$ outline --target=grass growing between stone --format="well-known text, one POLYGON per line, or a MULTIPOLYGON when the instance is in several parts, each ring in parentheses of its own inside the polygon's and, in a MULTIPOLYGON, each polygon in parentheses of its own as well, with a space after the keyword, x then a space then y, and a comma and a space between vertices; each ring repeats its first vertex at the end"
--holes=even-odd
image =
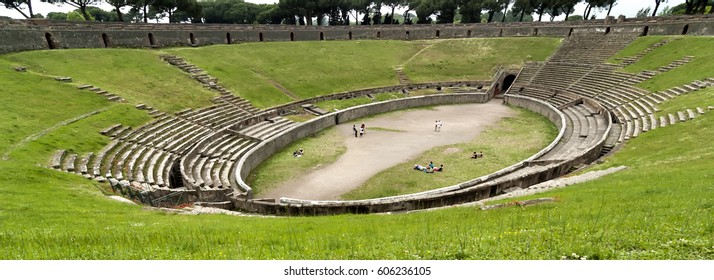
POLYGON ((393 67, 418 51, 418 46, 410 41, 379 41, 290 42, 262 43, 250 43, 226 46, 215 46, 192 49, 168 49, 167 52, 179 55, 209 72, 242 96, 252 101, 259 107, 268 107, 288 102, 287 95, 274 87, 271 82, 281 85, 300 99, 344 91, 399 84, 393 67))
POLYGON ((470 142, 437 147, 429 150, 416 158, 382 171, 370 179, 362 186, 342 196, 343 199, 366 199, 414 193, 449 186, 492 173, 529 157, 549 144, 557 134, 555 126, 545 118, 537 114, 521 109, 517 109, 517 115, 505 118, 498 123, 484 131, 470 142), (414 165, 419 164, 423 166, 428 165, 431 160, 437 166, 444 165, 444 172, 426 173, 413 170, 414 165), (475 151, 483 152, 485 156, 479 159, 470 159, 471 154, 475 151))
POLYGON ((481 38, 446 40, 433 41, 433 45, 404 65, 404 71, 411 80, 418 82, 457 80, 486 80, 491 79, 497 68, 502 65, 506 67, 519 68, 527 61, 542 61, 552 54, 561 42, 561 38, 481 38))
POLYGON ((75 49, 67 50, 36 51, 17 53, 0 56, 0 60, 4 60, 14 65, 27 67, 29 71, 42 75, 55 76, 71 76, 75 85, 90 84, 108 91, 122 97, 132 104, 144 103, 157 109, 168 112, 174 112, 186 108, 197 108, 211 105, 211 99, 218 94, 205 89, 200 84, 193 80, 185 73, 175 67, 163 62, 155 51, 132 49, 75 49))
POLYGON ((620 62, 619 58, 634 56, 644 51, 651 46, 667 38, 666 36, 646 36, 642 37, 639 37, 630 44, 625 48, 621 50, 616 54, 608 59, 608 63, 618 64, 620 62))
MULTIPOLYGON (((687 56, 694 56, 689 63, 680 66, 670 71, 659 73, 653 78, 638 85, 639 87, 652 91, 659 91, 682 85, 694 81, 714 77, 714 67, 711 67, 711 63, 714 59, 714 51, 711 50, 714 43, 714 37, 688 37, 674 36, 664 37, 656 37, 659 38, 670 38, 672 41, 658 48, 644 56, 637 62, 625 68, 624 71, 632 73, 636 73, 645 70, 655 70, 672 62, 687 56)), ((638 39, 638 41, 649 39, 638 39)), ((632 47, 627 47, 626 51, 632 47)))
POLYGON ((702 89, 682 95, 658 105, 660 111, 655 114, 657 117, 662 116, 666 116, 671 113, 676 115, 676 111, 684 111, 687 109, 691 109, 695 111, 698 106, 706 111, 708 106, 714 106, 714 87, 707 87, 709 88, 702 89))
POLYGON ((254 189, 254 195, 276 187, 285 182, 289 182, 292 178, 296 178, 303 174, 307 173, 322 166, 333 162, 346 151, 346 147, 339 132, 333 127, 319 132, 312 136, 297 141, 291 144, 281 151, 273 155, 258 166, 248 177, 247 182, 254 189), (293 156, 293 152, 300 149, 304 149, 304 155, 300 157, 293 156))

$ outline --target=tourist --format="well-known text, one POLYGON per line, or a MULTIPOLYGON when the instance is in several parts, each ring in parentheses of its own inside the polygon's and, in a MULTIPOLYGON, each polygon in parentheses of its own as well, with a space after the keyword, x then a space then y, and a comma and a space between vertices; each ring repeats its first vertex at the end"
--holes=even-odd
POLYGON ((443 171, 443 164, 441 164, 440 167, 436 167, 432 170, 440 172, 443 171))
POLYGON ((469 158, 476 159, 478 158, 478 153, 474 151, 472 156, 469 158))
POLYGON ((353 127, 354 137, 358 137, 358 131, 355 124, 354 126, 353 124, 353 127))
POLYGON ((438 131, 440 132, 443 125, 442 121, 440 120, 438 120, 437 123, 438 131))
POLYGON ((415 170, 422 171, 423 171, 427 168, 423 166, 422 166, 418 164, 416 165, 415 165, 413 169, 415 170))
POLYGON ((434 167, 433 161, 430 161, 429 165, 427 166, 431 169, 435 168, 434 167))
POLYGON ((435 124, 434 131, 436 132, 438 129, 438 125, 439 127, 438 119, 436 122, 435 120, 435 124))
POLYGON ((364 125, 360 128, 359 135, 361 137, 363 136, 365 132, 364 125))
POLYGON ((361 126, 361 128, 360 128, 363 134, 366 133, 366 128, 364 123, 362 123, 361 126))

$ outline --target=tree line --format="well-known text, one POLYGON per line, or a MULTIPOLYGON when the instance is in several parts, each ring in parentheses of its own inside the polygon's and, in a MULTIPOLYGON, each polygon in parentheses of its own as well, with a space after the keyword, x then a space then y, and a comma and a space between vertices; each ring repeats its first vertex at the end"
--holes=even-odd
MULTIPOLYGON (((593 19, 597 10, 607 11, 607 17, 619 0, 281 0, 276 4, 259 4, 249 3, 242 0, 46 0, 34 0, 60 5, 69 5, 77 9, 68 13, 50 12, 46 18, 53 20, 86 20, 128 22, 142 22, 166 20, 172 22, 248 24, 335 25, 359 24, 364 25, 397 24, 464 23, 530 21, 554 20, 557 16, 564 16, 566 20, 593 19), (582 15, 574 15, 574 7, 581 2, 586 5, 582 15), (104 3, 112 6, 114 10, 107 12, 95 6, 104 3), (398 9, 404 11, 398 14, 394 13, 398 9)), ((668 0, 649 0, 654 7, 647 6, 637 13, 637 17, 646 16, 681 14, 696 14, 713 13, 714 0, 687 0, 680 5, 665 8, 657 14, 661 5, 666 4, 668 0)), ((45 17, 32 12, 32 0, 0 0, 0 5, 17 11, 27 18, 45 17)))

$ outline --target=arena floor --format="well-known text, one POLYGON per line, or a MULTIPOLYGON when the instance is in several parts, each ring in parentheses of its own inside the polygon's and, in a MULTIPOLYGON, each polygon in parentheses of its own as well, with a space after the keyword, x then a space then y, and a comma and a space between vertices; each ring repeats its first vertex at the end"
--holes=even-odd
MULTIPOLYGON (((465 142, 475 138, 487 127, 505 117, 514 115, 514 110, 501 104, 501 100, 493 100, 488 103, 442 106, 421 110, 409 110, 389 113, 365 120, 366 134, 362 137, 355 138, 352 129, 354 123, 359 127, 362 122, 352 122, 336 126, 343 136, 348 150, 332 164, 320 167, 312 172, 283 183, 278 187, 261 194, 259 198, 277 198, 284 197, 314 200, 338 200, 341 195, 359 187, 371 177, 383 170, 400 163, 409 160, 434 147, 465 142), (440 132, 434 132, 435 120, 441 120, 443 124, 440 132), (374 130, 369 129, 376 127, 400 131, 374 130)), ((461 151, 468 157, 474 151, 461 151)), ((422 165, 429 163, 413 162, 422 165)), ((436 165, 439 159, 434 159, 436 165)))

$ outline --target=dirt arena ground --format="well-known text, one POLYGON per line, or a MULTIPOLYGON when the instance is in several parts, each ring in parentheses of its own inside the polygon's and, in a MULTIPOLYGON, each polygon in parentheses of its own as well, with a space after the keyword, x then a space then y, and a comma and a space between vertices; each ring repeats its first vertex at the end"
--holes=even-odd
POLYGON ((493 100, 485 104, 471 104, 442 106, 421 110, 410 110, 385 114, 365 121, 366 133, 362 138, 355 138, 352 129, 354 123, 359 127, 362 122, 353 122, 341 124, 336 127, 343 136, 348 151, 333 163, 322 167, 310 173, 304 174, 300 177, 283 183, 278 187, 261 194, 260 198, 277 198, 284 197, 315 200, 337 200, 341 195, 359 187, 371 177, 383 170, 400 163, 409 160, 434 147, 470 141, 491 124, 497 123, 501 118, 514 115, 514 110, 501 104, 501 100, 493 100), (443 124, 440 133, 434 130, 435 120, 441 120, 443 124), (369 129, 374 127, 399 131, 375 130, 369 129))

